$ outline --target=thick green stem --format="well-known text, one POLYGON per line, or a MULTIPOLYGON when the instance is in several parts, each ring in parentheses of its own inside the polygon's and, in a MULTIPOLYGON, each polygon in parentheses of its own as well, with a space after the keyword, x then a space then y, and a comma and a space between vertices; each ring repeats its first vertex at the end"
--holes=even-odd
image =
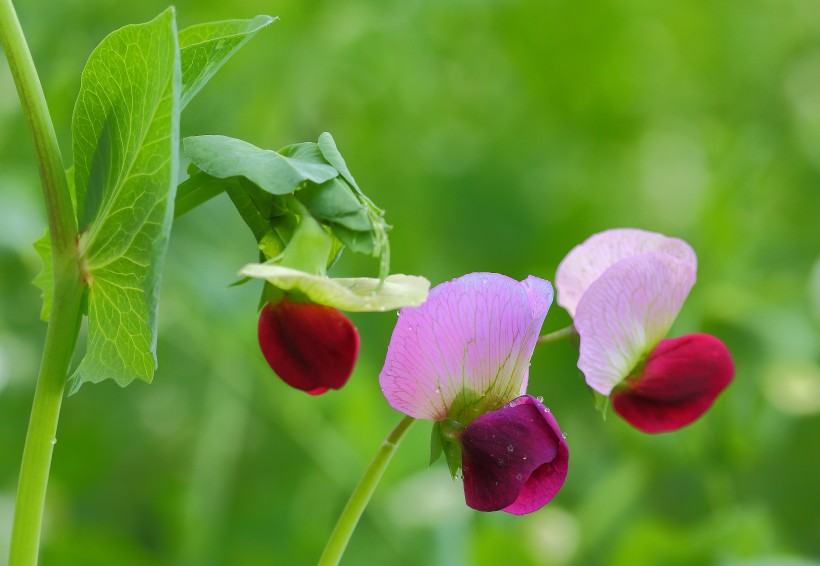
POLYGON ((12 532, 9 566, 34 566, 37 562, 41 526, 51 460, 68 368, 76 342, 80 324, 83 282, 79 279, 55 286, 55 295, 39 374, 37 382, 21 466, 12 532))
POLYGON ((25 443, 15 508, 9 562, 10 566, 34 566, 37 562, 44 503, 53 448, 66 377, 79 330, 84 283, 81 276, 76 246, 77 227, 64 168, 54 129, 37 73, 11 0, 0 0, 0 37, 17 89, 23 112, 34 141, 36 158, 41 178, 50 232, 54 279, 54 292, 50 320, 25 443))
POLYGON ((338 564, 357 525, 360 518, 394 453, 396 448, 407 430, 414 421, 413 417, 405 416, 391 433, 387 436, 347 503, 333 531, 319 560, 319 566, 334 566, 338 564))
POLYGON ((540 336, 537 341, 537 344, 543 344, 564 339, 570 339, 578 336, 577 331, 573 325, 571 325, 562 329, 546 334, 540 336))
POLYGON ((5 51, 27 123, 33 137, 35 152, 45 198, 53 254, 56 268, 59 257, 69 255, 76 258, 77 227, 64 167, 55 132, 46 101, 34 64, 11 0, 0 0, 0 41, 5 51))

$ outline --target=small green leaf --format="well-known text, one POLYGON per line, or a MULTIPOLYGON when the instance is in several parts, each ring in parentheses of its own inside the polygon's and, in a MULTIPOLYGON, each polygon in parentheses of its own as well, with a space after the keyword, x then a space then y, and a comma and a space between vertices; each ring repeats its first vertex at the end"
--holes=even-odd
MULTIPOLYGON (((379 278, 384 279, 389 272, 390 258, 389 240, 387 234, 390 227, 383 218, 384 211, 378 207, 363 193, 350 172, 330 133, 324 132, 319 136, 318 145, 323 157, 338 171, 341 176, 352 188, 360 199, 362 203, 366 205, 373 232, 372 236, 373 246, 370 252, 374 257, 378 257, 380 261, 379 278)), ((338 237, 342 238, 341 232, 338 237)))
POLYGON ((336 177, 339 173, 333 167, 293 157, 288 157, 274 151, 261 149, 243 141, 223 136, 212 136, 185 137, 184 148, 186 156, 198 167, 210 175, 223 179, 239 176, 244 177, 263 189, 273 194, 282 195, 294 193, 304 181, 322 183, 336 177))
POLYGON ((179 32, 182 86, 179 108, 184 109, 190 101, 225 63, 260 30, 277 19, 263 15, 247 20, 230 20, 201 24, 188 27, 179 32))
POLYGON ((337 177, 321 184, 311 184, 296 193, 296 197, 304 204, 315 218, 326 224, 338 224, 350 230, 369 232, 373 229, 367 213, 367 208, 354 194, 347 183, 337 177))
POLYGON ((462 466, 462 449, 460 444, 455 441, 445 441, 443 444, 443 450, 452 478, 456 478, 459 470, 462 466))
POLYGON ((178 165, 180 66, 174 10, 169 9, 147 24, 127 26, 107 36, 91 55, 82 74, 80 91, 73 118, 74 173, 78 215, 82 231, 79 245, 84 274, 88 282, 88 344, 86 354, 69 382, 72 393, 85 382, 98 382, 110 377, 123 387, 135 379, 151 381, 156 367, 156 325, 160 276, 171 226, 178 165))
POLYGON ((338 149, 332 136, 329 132, 325 132, 320 135, 318 145, 322 155, 340 174, 353 188, 362 199, 379 214, 384 214, 384 211, 376 206, 363 192, 358 185, 348 168, 345 161, 338 149))
POLYGON ((610 406, 610 397, 602 394, 591 388, 590 387, 590 392, 592 396, 594 406, 601 415, 604 421, 606 420, 610 406))
POLYGON ((441 434, 440 422, 438 421, 433 424, 431 436, 431 445, 430 458, 428 466, 432 466, 443 454, 443 448, 441 434))
POLYGON ((52 259, 49 230, 46 230, 45 235, 34 242, 34 247, 41 259, 43 263, 41 270, 33 281, 34 285, 41 290, 42 304, 40 317, 42 321, 49 321, 53 295, 53 286, 54 284, 52 259))
POLYGON ((222 193, 225 189, 224 181, 210 176, 202 172, 196 172, 187 179, 178 185, 177 190, 174 207, 174 215, 176 219, 194 208, 215 197, 222 193))
POLYGON ((280 257, 286 248, 285 244, 274 230, 270 229, 258 242, 258 247, 267 260, 280 257))
POLYGON ((226 192, 245 223, 249 227, 257 242, 261 241, 270 229, 270 220, 261 213, 257 204, 253 201, 248 193, 238 183, 219 180, 227 188, 226 192))

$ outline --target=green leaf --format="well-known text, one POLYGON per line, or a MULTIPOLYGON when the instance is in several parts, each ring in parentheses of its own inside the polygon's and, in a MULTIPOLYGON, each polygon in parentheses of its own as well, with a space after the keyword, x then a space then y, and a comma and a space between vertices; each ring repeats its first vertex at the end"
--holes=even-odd
POLYGON ((431 436, 431 444, 430 457, 428 467, 433 465, 443 454, 443 445, 441 435, 441 427, 440 422, 436 421, 433 425, 431 436))
POLYGON ((33 281, 34 285, 41 290, 42 304, 40 317, 42 321, 49 321, 53 295, 53 287, 54 283, 52 258, 50 240, 50 235, 47 228, 44 236, 35 241, 33 245, 43 263, 41 270, 33 281))
POLYGON ((260 30, 277 20, 269 16, 261 15, 248 20, 230 20, 201 24, 188 27, 179 32, 179 40, 181 64, 182 89, 180 99, 180 109, 185 108, 190 101, 225 63, 260 30))
POLYGON ((223 179, 239 176, 244 177, 263 189, 273 194, 280 195, 290 194, 297 190, 303 182, 310 181, 319 184, 336 177, 339 173, 332 166, 301 159, 297 157, 288 157, 274 151, 260 149, 246 142, 228 137, 211 135, 185 138, 183 143, 186 156, 198 167, 210 175, 223 179))
POLYGON ((135 379, 151 381, 156 367, 156 324, 160 276, 171 226, 178 165, 180 66, 174 10, 169 9, 147 24, 127 26, 109 35, 92 53, 84 69, 72 127, 77 205, 82 232, 79 244, 84 273, 88 283, 88 345, 86 354, 70 381, 72 393, 85 382, 98 382, 110 377, 123 387, 135 379))
POLYGON ((174 207, 174 217, 178 218, 196 207, 219 195, 225 190, 224 180, 216 179, 202 172, 197 172, 178 185, 177 190, 174 207))
POLYGON ((458 471, 462 466, 462 447, 458 442, 446 441, 443 444, 443 450, 447 464, 453 479, 457 478, 458 471))
POLYGON ((337 177, 319 185, 311 184, 296 193, 296 197, 306 206, 313 216, 323 223, 340 225, 350 230, 368 232, 372 231, 372 224, 367 213, 367 207, 360 202, 347 183, 337 177))
POLYGON ((610 397, 602 394, 591 388, 590 387, 590 392, 592 396, 595 409, 601 414, 603 420, 606 420, 610 406, 610 397))
POLYGON ((270 220, 260 212, 259 207, 254 201, 246 190, 235 182, 226 182, 220 180, 226 188, 226 192, 245 223, 249 227, 257 242, 261 242, 270 229, 270 220))
MULTIPOLYGON (((383 280, 389 272, 390 256, 389 240, 387 234, 390 227, 383 218, 384 211, 378 207, 363 193, 350 172, 330 133, 324 132, 319 136, 318 145, 323 157, 338 171, 341 176, 352 188, 363 204, 367 206, 369 219, 372 225, 373 232, 372 236, 373 246, 370 252, 374 257, 378 257, 380 261, 379 278, 383 280)), ((343 235, 340 231, 339 236, 344 241, 343 235)))

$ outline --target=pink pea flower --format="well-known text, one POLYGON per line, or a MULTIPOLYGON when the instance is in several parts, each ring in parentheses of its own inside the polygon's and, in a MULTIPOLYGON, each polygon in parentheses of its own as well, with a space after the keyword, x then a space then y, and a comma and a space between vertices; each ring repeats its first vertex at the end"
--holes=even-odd
POLYGON ((706 334, 692 334, 672 339, 664 339, 696 280, 697 261, 694 250, 684 241, 636 229, 614 229, 594 235, 573 249, 559 265, 556 276, 559 303, 573 316, 575 327, 580 337, 580 353, 578 365, 590 387, 601 394, 610 397, 614 411, 636 428, 649 433, 672 431, 687 425, 701 416, 733 379, 734 365, 729 351, 719 339, 706 334))
POLYGON ((392 407, 410 416, 435 422, 434 432, 441 431, 452 473, 459 463, 463 473, 465 496, 468 506, 481 511, 501 510, 515 514, 526 514, 541 508, 558 492, 566 477, 568 461, 567 445, 554 418, 539 400, 525 394, 530 361, 542 324, 554 297, 550 282, 531 276, 522 282, 494 273, 475 273, 435 286, 421 306, 403 308, 391 339, 384 367, 379 378, 383 392, 392 407))

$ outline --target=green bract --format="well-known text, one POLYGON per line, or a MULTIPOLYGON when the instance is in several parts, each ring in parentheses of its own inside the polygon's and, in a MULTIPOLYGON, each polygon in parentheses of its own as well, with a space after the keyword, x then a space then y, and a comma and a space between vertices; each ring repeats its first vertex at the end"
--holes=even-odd
POLYGON ((239 275, 266 280, 273 286, 286 291, 296 290, 307 296, 313 302, 351 312, 382 311, 421 304, 426 298, 430 285, 429 281, 423 277, 398 274, 388 276, 383 280, 372 278, 330 278, 276 265, 262 264, 250 264, 243 267, 239 275))
MULTIPOLYGON (((196 25, 177 34, 174 11, 169 9, 147 24, 127 26, 108 35, 92 53, 83 72, 72 127, 74 164, 67 172, 80 231, 79 249, 83 275, 87 285, 88 351, 70 380, 72 393, 86 381, 97 382, 110 377, 123 387, 135 379, 151 381, 156 367, 156 321, 160 276, 172 220, 177 179, 180 111, 230 57, 256 33, 274 20, 268 16, 196 25)), ((43 290, 42 319, 48 320, 53 286, 51 254, 48 235, 34 244, 45 265, 34 283, 43 290)))

